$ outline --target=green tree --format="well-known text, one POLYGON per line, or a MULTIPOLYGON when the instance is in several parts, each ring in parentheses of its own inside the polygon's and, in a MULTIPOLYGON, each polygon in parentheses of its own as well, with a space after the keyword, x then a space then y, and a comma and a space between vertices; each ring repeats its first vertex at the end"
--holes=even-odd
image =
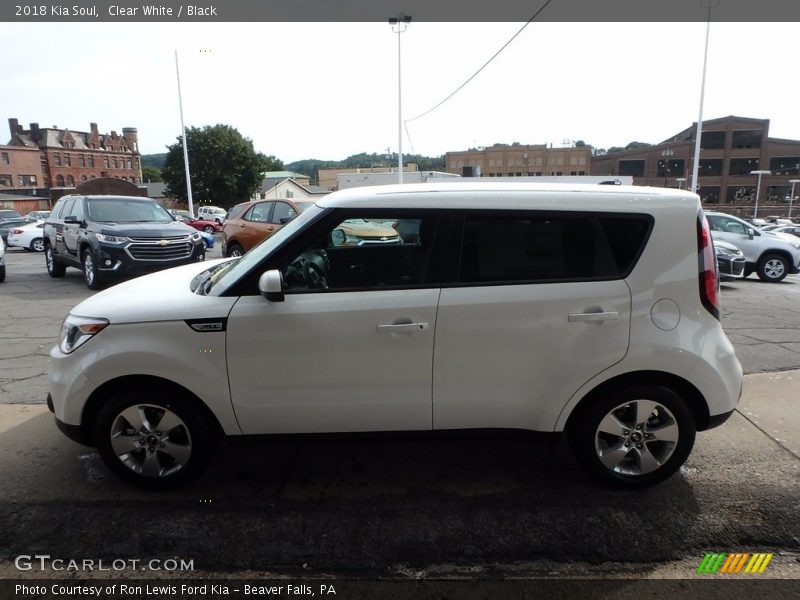
MULTIPOLYGON (((275 157, 256 152, 250 139, 244 137, 233 127, 221 124, 201 128, 189 127, 186 132, 193 200, 197 202, 207 202, 225 208, 229 208, 248 199, 258 188, 266 171, 284 169, 283 163, 275 157)), ((167 147, 168 151, 162 171, 163 180, 167 183, 168 193, 184 202, 188 201, 186 188, 182 139, 178 138, 177 143, 167 147)))
POLYGON ((147 183, 148 182, 161 182, 162 178, 161 169, 151 166, 142 165, 142 180, 147 183))

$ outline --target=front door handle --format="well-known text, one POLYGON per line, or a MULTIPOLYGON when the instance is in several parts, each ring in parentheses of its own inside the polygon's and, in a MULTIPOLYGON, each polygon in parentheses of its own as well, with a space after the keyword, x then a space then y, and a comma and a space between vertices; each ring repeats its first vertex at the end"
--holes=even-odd
POLYGON ((618 320, 620 314, 614 310, 609 312, 576 313, 569 314, 568 318, 569 322, 581 322, 598 321, 602 322, 607 321, 618 320))
POLYGON ((429 323, 416 322, 415 323, 387 324, 377 325, 376 329, 378 333, 412 333, 425 331, 429 329, 429 323))

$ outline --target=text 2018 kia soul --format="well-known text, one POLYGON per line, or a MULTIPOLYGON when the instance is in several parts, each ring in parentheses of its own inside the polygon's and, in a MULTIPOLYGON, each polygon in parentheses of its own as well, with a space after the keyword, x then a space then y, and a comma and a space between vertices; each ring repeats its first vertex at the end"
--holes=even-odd
POLYGON ((64 321, 59 343, 52 351, 49 404, 61 429, 74 439, 95 446, 110 469, 133 483, 154 487, 175 486, 198 474, 210 460, 222 435, 487 429, 520 429, 566 433, 578 461, 600 479, 630 487, 653 484, 673 474, 689 456, 697 432, 721 424, 732 413, 740 395, 743 373, 719 321, 719 286, 714 248, 697 194, 639 187, 545 185, 478 182, 392 186, 346 190, 327 196, 241 258, 182 266, 121 284, 79 303, 64 321), (346 231, 355 219, 398 232, 391 243, 367 243, 346 231))

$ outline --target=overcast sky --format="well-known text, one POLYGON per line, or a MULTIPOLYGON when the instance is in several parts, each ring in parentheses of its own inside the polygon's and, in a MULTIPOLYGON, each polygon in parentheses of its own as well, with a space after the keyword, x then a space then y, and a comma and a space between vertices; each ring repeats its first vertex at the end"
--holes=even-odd
MULTIPOLYGON (((7 118, 16 117, 26 128, 30 122, 87 132, 92 121, 104 132, 137 126, 142 154, 163 152, 181 134, 174 54, 178 51, 186 126, 229 124, 254 141, 256 149, 288 162, 306 158, 338 160, 359 152, 396 152, 398 144, 397 76, 397 37, 387 23, 117 24, 3 23, 5 58, 0 74, 2 117, 1 142, 8 142, 7 118)), ((602 149, 636 140, 658 144, 697 120, 706 25, 702 23, 533 23, 463 90, 429 116, 408 122, 402 150, 431 156, 495 143, 554 144, 580 139, 602 149)), ((800 79, 800 40, 796 23, 711 23, 704 119, 733 115, 771 119, 770 137, 800 139, 800 79)), ((459 86, 519 30, 521 23, 414 23, 402 34, 403 116, 408 120, 428 110, 459 86)))

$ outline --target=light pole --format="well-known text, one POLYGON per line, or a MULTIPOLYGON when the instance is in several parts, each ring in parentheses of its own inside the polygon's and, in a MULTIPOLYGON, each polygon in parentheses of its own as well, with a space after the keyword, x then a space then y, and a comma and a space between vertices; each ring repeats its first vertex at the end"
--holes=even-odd
POLYGON ((791 179, 788 181, 792 184, 791 189, 789 202, 789 206, 788 217, 791 218, 792 209, 793 201, 795 197, 794 195, 795 189, 795 184, 800 182, 800 179, 791 179))
POLYGON ((757 216, 761 179, 762 175, 770 175, 772 171, 766 170, 755 170, 750 172, 751 175, 758 175, 757 186, 753 218, 754 220, 757 216))
POLYGON ((676 180, 678 187, 679 190, 683 189, 683 183, 687 182, 685 177, 677 177, 676 180))
POLYGON ((711 9, 719 4, 719 0, 702 0, 701 4, 707 6, 707 26, 706 31, 704 56, 700 94, 699 111, 694 152, 694 159, 691 184, 691 192, 696 193, 698 186, 698 177, 700 157, 702 130, 703 106, 707 64, 708 49, 711 15, 711 9))
POLYGON ((193 203, 190 176, 187 144, 182 105, 182 101, 180 80, 178 58, 178 52, 176 48, 175 52, 176 72, 179 100, 179 107, 181 120, 182 136, 182 141, 184 157, 185 170, 187 193, 189 216, 193 218, 194 216, 193 203))
POLYGON ((403 126, 402 119, 402 98, 401 59, 401 35, 407 28, 412 19, 410 15, 401 13, 396 17, 391 17, 387 20, 392 27, 393 32, 396 32, 398 36, 398 183, 403 184, 403 162, 402 139, 402 130, 403 126))

